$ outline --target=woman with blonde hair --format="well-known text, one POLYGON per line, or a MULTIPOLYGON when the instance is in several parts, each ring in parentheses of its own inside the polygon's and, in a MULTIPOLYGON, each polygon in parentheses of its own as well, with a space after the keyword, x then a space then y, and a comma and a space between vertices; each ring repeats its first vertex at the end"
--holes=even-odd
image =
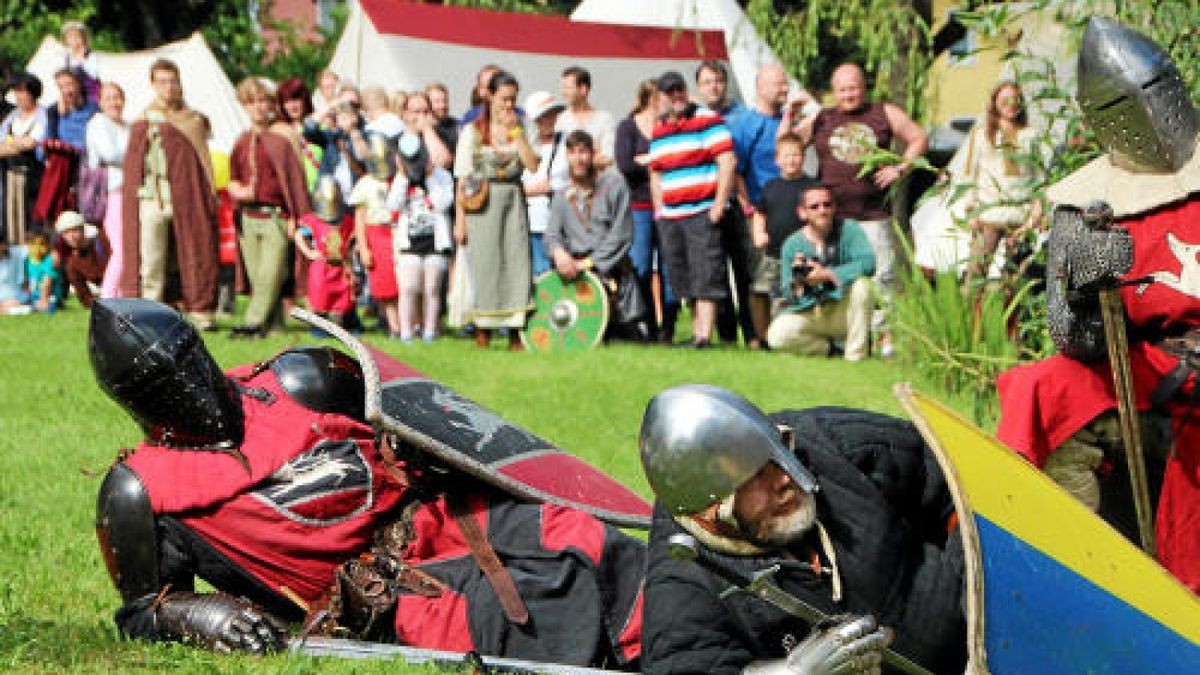
POLYGON ((1011 238, 1039 221, 1041 211, 1036 201, 1031 199, 1031 189, 1040 170, 1033 155, 1037 134, 1029 125, 1023 92, 1017 82, 1003 81, 992 90, 984 123, 973 128, 966 141, 966 157, 962 179, 970 186, 960 213, 965 213, 972 235, 971 252, 966 274, 967 284, 980 277, 985 279, 1001 237, 1007 235, 1011 238))
POLYGON ((404 127, 400 117, 392 108, 393 101, 384 88, 377 86, 369 86, 363 88, 360 93, 362 107, 361 111, 365 121, 364 129, 366 133, 379 133, 390 139, 394 139, 402 132, 404 127))
POLYGON ((408 92, 401 90, 396 90, 391 93, 388 98, 389 104, 389 110, 396 115, 403 118, 405 109, 406 102, 409 96, 408 92))

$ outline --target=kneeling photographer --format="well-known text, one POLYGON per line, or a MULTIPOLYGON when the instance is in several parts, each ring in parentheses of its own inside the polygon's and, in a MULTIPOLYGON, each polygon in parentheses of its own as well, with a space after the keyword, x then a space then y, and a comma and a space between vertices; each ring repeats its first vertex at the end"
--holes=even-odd
POLYGON ((816 185, 804 190, 797 211, 803 226, 784 242, 781 252, 781 290, 786 304, 768 328, 767 339, 770 348, 807 355, 829 355, 835 342, 842 342, 846 361, 858 361, 869 354, 872 305, 871 280, 877 262, 868 239, 856 221, 834 217, 836 201, 828 186, 816 185))

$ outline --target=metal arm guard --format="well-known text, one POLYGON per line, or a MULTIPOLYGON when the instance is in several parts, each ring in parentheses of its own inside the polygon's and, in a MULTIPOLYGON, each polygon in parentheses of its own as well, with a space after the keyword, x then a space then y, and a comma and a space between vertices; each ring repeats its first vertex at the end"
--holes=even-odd
POLYGON ((159 558, 156 522, 149 497, 138 475, 123 462, 119 462, 110 469, 100 488, 97 504, 96 529, 102 554, 114 584, 127 604, 159 590, 159 558))
POLYGON ((247 600, 222 593, 197 594, 189 592, 170 593, 162 599, 155 611, 156 632, 159 639, 178 641, 207 648, 217 652, 241 651, 259 654, 278 649, 285 644, 289 633, 287 624, 247 600))
POLYGON ((340 413, 359 420, 364 420, 365 390, 361 368, 357 362, 339 350, 321 347, 291 349, 277 356, 270 365, 282 387, 292 399, 309 409, 319 412, 340 413))
POLYGON ((1103 323, 1099 302, 1099 290, 1116 286, 1120 277, 1129 271, 1133 263, 1133 239, 1125 229, 1112 226, 1112 210, 1106 202, 1092 202, 1081 209, 1063 205, 1056 209, 1048 246, 1047 276, 1048 330, 1058 350, 1067 356, 1084 361, 1095 361, 1107 357, 1103 323))

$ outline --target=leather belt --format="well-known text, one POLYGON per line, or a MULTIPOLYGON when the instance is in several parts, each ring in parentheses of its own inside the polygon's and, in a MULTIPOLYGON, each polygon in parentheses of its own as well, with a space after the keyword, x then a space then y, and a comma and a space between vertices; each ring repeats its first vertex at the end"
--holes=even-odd
POLYGON ((285 217, 285 213, 282 207, 276 206, 262 205, 260 206, 244 206, 240 208, 242 216, 249 216, 255 218, 266 218, 285 217))
POLYGON ((466 495, 447 494, 445 498, 449 511, 464 537, 476 562, 485 575, 492 587, 508 620, 516 625, 523 626, 529 621, 529 613, 510 574, 499 559, 480 528, 479 524, 471 510, 466 495))

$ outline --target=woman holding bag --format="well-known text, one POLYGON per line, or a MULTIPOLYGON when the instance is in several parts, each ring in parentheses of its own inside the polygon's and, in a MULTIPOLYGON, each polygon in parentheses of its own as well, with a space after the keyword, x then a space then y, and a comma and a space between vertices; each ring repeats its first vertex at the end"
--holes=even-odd
POLYGON ((493 75, 488 85, 489 97, 479 118, 462 129, 455 155, 454 175, 458 179, 454 232, 456 243, 468 246, 466 258, 474 292, 474 306, 469 315, 476 328, 476 344, 482 348, 489 346, 493 329, 509 328, 509 349, 521 350, 519 334, 531 305, 531 261, 526 203, 520 182, 523 170, 536 171, 539 161, 525 136, 516 108, 519 85, 511 74, 500 70, 493 75))

